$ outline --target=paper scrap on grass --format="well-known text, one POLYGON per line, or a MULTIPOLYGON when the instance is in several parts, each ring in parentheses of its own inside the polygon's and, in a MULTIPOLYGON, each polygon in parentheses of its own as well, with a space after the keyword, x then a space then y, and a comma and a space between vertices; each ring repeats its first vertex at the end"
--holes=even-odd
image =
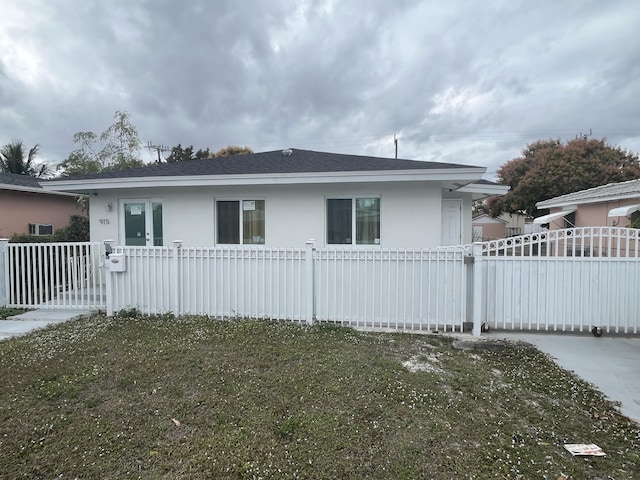
POLYGON ((565 449, 575 456, 606 456, 603 450, 598 446, 594 444, 565 444, 564 447, 565 449))

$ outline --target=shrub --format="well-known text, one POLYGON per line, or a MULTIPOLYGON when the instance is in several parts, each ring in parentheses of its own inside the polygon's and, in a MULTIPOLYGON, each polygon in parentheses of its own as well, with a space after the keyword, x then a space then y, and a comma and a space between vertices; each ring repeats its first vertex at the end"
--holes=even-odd
POLYGON ((10 243, 41 243, 64 242, 82 242, 89 241, 89 218, 78 215, 70 215, 69 222, 65 227, 55 230, 54 235, 46 236, 37 236, 26 234, 15 234, 10 238, 10 243))

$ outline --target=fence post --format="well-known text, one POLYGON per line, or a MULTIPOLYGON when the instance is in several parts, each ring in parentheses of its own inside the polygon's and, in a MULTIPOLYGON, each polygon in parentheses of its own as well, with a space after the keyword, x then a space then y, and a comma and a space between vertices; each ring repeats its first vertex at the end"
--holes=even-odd
POLYGON ((5 238, 0 238, 0 307, 4 306, 7 304, 9 296, 9 281, 8 258, 7 260, 8 252, 7 247, 9 239, 5 238))
POLYGON ((182 240, 173 240, 173 259, 174 263, 173 268, 173 303, 172 308, 174 317, 178 317, 180 314, 180 289, 181 285, 180 276, 180 258, 179 258, 182 245, 182 240))
POLYGON ((103 264, 105 271, 105 284, 106 306, 106 313, 108 317, 114 316, 114 305, 112 284, 112 280, 110 268, 110 264, 108 260, 110 254, 112 253, 114 240, 104 240, 103 242, 105 249, 105 259, 103 264))
POLYGON ((482 316, 482 292, 483 288, 482 281, 482 243, 476 241, 472 246, 473 262, 472 266, 473 270, 473 300, 472 305, 473 317, 473 336, 481 336, 482 316))
POLYGON ((315 295, 314 274, 313 252, 315 244, 315 239, 311 239, 305 242, 305 246, 306 282, 305 280, 306 288, 306 322, 309 326, 313 324, 314 316, 314 299, 315 295))

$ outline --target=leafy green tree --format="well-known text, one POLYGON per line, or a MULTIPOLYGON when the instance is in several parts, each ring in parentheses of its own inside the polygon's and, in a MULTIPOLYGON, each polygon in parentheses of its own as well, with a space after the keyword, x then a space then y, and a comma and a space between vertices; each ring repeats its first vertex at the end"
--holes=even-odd
POLYGON ((130 121, 130 117, 127 112, 117 111, 114 116, 115 122, 110 126, 100 135, 100 139, 104 144, 103 149, 99 152, 98 158, 105 169, 114 170, 139 167, 144 166, 144 162, 140 158, 140 143, 136 127, 130 121))
POLYGON ((203 159, 211 157, 212 155, 208 148, 204 149, 205 150, 200 149, 194 153, 192 144, 189 147, 183 148, 180 143, 174 147, 172 147, 170 155, 166 159, 166 163, 172 163, 191 160, 196 159, 203 159))
POLYGON ((504 196, 491 198, 488 202, 492 216, 496 216, 503 212, 513 213, 523 212, 529 215, 535 215, 537 202, 574 192, 610 183, 619 182, 640 178, 640 164, 638 156, 620 148, 609 145, 605 140, 580 138, 563 143, 559 140, 541 140, 528 145, 523 151, 521 156, 513 159, 502 166, 498 171, 499 183, 511 186, 511 190, 504 196))
POLYGON ((56 230, 54 234, 54 240, 61 242, 80 242, 89 241, 90 237, 90 231, 89 220, 86 216, 76 215, 71 215, 69 219, 69 223, 64 227, 56 230))
POLYGON ((227 156, 241 155, 253 153, 252 149, 246 146, 228 146, 217 151, 215 153, 211 152, 209 148, 197 150, 195 153, 192 145, 185 148, 179 144, 171 149, 171 153, 166 159, 166 163, 172 163, 197 159, 214 158, 229 157, 227 156))
POLYGON ((114 115, 115 122, 99 135, 89 131, 75 133, 73 139, 77 147, 58 167, 62 176, 80 175, 109 170, 116 170, 141 167, 145 165, 140 156, 140 143, 136 127, 131 123, 129 114, 124 111, 117 111, 114 115))
POLYGON ((82 151, 76 150, 69 155, 64 161, 57 165, 56 169, 63 172, 60 174, 65 177, 91 174, 102 172, 102 166, 99 161, 90 157, 82 151))
POLYGON ((39 152, 39 145, 37 144, 26 153, 22 140, 14 139, 9 143, 0 148, 0 171, 7 173, 11 173, 31 176, 39 178, 45 177, 50 173, 50 169, 46 163, 37 163, 35 159, 39 152))

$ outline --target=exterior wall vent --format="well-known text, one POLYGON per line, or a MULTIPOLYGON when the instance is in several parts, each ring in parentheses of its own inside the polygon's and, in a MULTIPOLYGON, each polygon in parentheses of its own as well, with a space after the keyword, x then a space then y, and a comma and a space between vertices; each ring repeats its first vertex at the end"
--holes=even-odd
POLYGON ((291 156, 293 152, 293 150, 291 149, 286 149, 282 151, 282 155, 285 156, 291 156))

